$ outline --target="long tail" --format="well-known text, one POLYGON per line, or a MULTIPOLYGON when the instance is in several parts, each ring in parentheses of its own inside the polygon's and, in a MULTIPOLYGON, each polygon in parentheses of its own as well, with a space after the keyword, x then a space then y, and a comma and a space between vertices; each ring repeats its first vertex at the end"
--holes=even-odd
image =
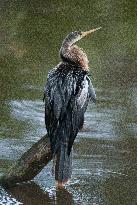
POLYGON ((72 151, 68 156, 68 148, 67 144, 62 143, 56 154, 55 167, 55 179, 58 183, 63 184, 67 183, 70 178, 71 178, 72 172, 72 151))

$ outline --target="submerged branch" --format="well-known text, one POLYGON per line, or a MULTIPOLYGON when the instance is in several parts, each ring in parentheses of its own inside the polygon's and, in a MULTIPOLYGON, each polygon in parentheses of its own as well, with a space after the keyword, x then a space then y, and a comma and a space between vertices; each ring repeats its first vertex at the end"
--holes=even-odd
POLYGON ((16 186, 14 185, 17 183, 19 183, 28 181, 33 179, 44 167, 52 158, 52 154, 51 153, 49 140, 46 134, 44 137, 43 137, 31 147, 28 151, 23 154, 21 158, 14 163, 9 170, 7 174, 0 179, 0 185, 7 188, 8 187, 16 186))

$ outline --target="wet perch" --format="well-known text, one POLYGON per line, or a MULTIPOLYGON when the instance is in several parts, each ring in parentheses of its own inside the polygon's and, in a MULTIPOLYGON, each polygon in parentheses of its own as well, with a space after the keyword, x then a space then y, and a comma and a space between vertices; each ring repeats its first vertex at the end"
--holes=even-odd
POLYGON ((44 167, 52 158, 52 157, 49 140, 46 134, 44 137, 43 137, 31 147, 28 151, 23 154, 21 158, 14 163, 9 170, 7 174, 0 179, 0 184, 4 187, 10 187, 15 186, 16 183, 19 183, 28 181, 33 179, 44 167))

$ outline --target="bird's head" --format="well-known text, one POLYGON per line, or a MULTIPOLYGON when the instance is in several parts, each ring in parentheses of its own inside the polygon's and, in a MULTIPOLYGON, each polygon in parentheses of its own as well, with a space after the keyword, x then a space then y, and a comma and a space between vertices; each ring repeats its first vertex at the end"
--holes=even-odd
POLYGON ((80 31, 76 31, 72 32, 69 34, 67 36, 64 40, 63 42, 63 46, 65 44, 71 46, 72 45, 81 39, 93 33, 101 28, 101 27, 94 29, 84 32, 80 31))
POLYGON ((74 63, 80 65, 84 70, 88 70, 89 66, 88 63, 88 59, 86 53, 85 53, 82 48, 81 50, 78 46, 74 45, 74 44, 81 39, 93 33, 101 28, 101 27, 94 29, 84 32, 80 31, 76 31, 72 32, 69 34, 67 36, 64 40, 63 42, 59 53, 61 58, 63 61, 64 62, 70 62, 74 64, 74 63))

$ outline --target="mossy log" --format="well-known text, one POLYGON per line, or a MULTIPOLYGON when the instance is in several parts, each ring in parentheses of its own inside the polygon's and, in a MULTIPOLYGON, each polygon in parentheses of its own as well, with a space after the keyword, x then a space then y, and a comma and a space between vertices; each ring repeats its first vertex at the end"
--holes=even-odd
POLYGON ((49 140, 47 135, 46 135, 43 137, 31 147, 28 151, 23 154, 21 158, 14 163, 8 171, 7 174, 0 179, 0 185, 1 185, 6 188, 14 186, 18 183, 29 181, 33 179, 44 167, 52 158, 52 157, 49 140))

